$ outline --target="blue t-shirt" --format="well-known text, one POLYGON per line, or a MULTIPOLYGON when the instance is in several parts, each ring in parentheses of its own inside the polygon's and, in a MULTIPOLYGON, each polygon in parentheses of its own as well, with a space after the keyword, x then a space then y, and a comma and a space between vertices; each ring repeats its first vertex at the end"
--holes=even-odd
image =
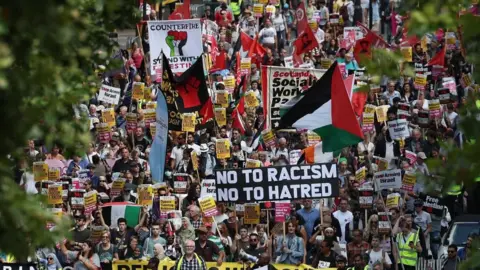
POLYGON ((304 208, 297 211, 297 213, 301 216, 302 216, 305 222, 305 229, 307 233, 307 238, 308 240, 311 236, 313 232, 314 226, 315 221, 320 218, 320 213, 318 209, 313 209, 313 208, 308 211, 304 208))

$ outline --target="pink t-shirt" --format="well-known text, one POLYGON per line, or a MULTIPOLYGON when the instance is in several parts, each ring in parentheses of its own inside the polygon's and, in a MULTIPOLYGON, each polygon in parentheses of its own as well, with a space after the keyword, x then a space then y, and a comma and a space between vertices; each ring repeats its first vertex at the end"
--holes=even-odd
POLYGON ((135 64, 135 66, 138 70, 140 68, 143 60, 143 54, 141 50, 142 49, 137 48, 135 52, 132 54, 132 58, 135 64))

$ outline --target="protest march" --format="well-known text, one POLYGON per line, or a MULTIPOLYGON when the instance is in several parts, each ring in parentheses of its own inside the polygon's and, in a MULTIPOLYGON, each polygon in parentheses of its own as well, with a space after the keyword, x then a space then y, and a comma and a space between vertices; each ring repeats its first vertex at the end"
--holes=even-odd
MULTIPOLYGON (((271 269, 284 270, 346 269, 363 270, 457 269, 475 253, 473 242, 480 239, 479 177, 474 187, 462 185, 463 179, 451 179, 449 187, 433 164, 447 164, 449 152, 470 142, 459 125, 463 120, 459 110, 480 90, 472 76, 474 66, 467 61, 461 29, 442 29, 420 36, 410 33, 407 28, 411 13, 401 9, 403 1, 393 0, 256 0, 203 1, 199 5, 186 0, 143 1, 135 5, 143 15, 127 45, 119 44, 116 59, 121 61, 121 69, 109 70, 101 64, 96 67, 100 88, 81 103, 72 105, 72 121, 88 123, 89 147, 68 155, 63 144, 47 145, 43 137, 33 137, 26 143, 23 157, 13 169, 16 183, 30 196, 44 196, 42 207, 59 218, 73 221, 69 236, 63 238, 53 246, 39 246, 28 262, 18 260, 0 248, 0 269, 153 270, 271 269), (376 76, 361 63, 375 60, 377 49, 399 52, 398 77, 376 76)), ((461 14, 479 15, 475 2, 461 14)), ((40 229, 55 232, 56 226, 53 220, 40 229)))

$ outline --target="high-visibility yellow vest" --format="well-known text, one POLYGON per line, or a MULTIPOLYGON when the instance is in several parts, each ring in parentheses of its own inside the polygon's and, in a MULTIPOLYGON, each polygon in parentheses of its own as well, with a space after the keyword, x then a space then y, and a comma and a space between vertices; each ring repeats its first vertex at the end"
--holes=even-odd
POLYGON ((229 5, 232 10, 233 15, 237 16, 240 15, 241 11, 241 8, 242 0, 239 0, 237 4, 237 2, 230 2, 230 4, 229 5))
POLYGON ((417 252, 416 248, 412 249, 410 247, 408 243, 413 242, 415 246, 416 247, 418 236, 418 231, 414 232, 416 233, 411 233, 409 237, 404 242, 403 233, 401 233, 397 234, 397 237, 399 245, 399 251, 401 263, 408 266, 416 266, 417 262, 417 252))
MULTIPOLYGON (((186 255, 182 255, 178 262, 177 269, 175 270, 180 270, 183 263, 184 257, 186 255)), ((194 255, 200 267, 202 264, 202 262, 198 255, 195 252, 194 255)))
MULTIPOLYGON (((368 264, 364 267, 364 270, 370 270, 370 268, 368 264)), ((346 269, 348 270, 355 270, 355 267, 350 267, 348 268, 346 269)))
POLYGON ((457 196, 461 194, 461 193, 462 186, 460 185, 454 184, 456 185, 451 186, 449 192, 448 190, 447 194, 453 196, 457 196))

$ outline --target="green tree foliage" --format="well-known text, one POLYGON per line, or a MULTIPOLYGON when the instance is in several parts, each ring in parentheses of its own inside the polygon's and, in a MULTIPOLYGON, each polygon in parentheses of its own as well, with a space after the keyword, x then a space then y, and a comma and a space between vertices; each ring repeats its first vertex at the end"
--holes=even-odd
POLYGON ((39 197, 28 196, 21 191, 13 181, 12 168, 14 164, 8 156, 15 158, 19 156, 29 138, 43 138, 49 147, 54 141, 74 150, 79 146, 83 149, 90 139, 87 119, 74 119, 72 105, 88 100, 98 88, 92 86, 99 82, 93 70, 94 63, 104 63, 113 50, 115 44, 108 38, 108 33, 133 22, 135 6, 134 1, 112 0, 90 0, 44 1, 20 0, 18 1, 4 1, 0 6, 0 84, 3 132, 0 133, 0 195, 0 249, 20 259, 28 257, 39 246, 51 246, 64 236, 65 228, 70 224, 60 221, 57 232, 49 233, 44 229, 47 221, 52 219, 51 214, 42 207, 39 197))

